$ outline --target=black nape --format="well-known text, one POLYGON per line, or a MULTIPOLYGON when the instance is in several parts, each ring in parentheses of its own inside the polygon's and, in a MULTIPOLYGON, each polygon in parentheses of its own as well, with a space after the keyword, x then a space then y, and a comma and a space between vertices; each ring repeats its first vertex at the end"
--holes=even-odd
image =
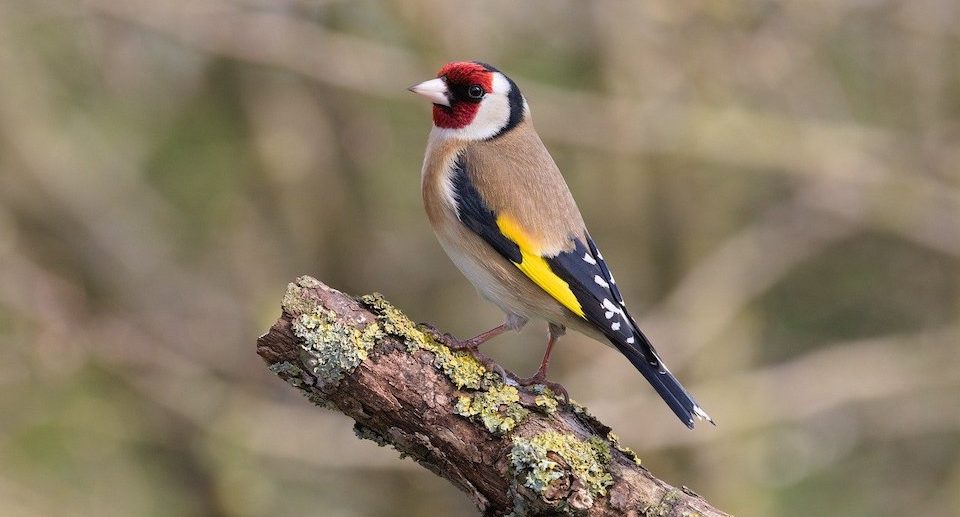
POLYGON ((524 100, 521 91, 515 82, 508 76, 489 64, 477 61, 473 62, 481 66, 486 70, 490 72, 500 73, 508 81, 510 88, 508 95, 508 99, 510 110, 508 121, 496 134, 489 138, 489 140, 497 138, 515 127, 523 120, 524 114, 524 100))

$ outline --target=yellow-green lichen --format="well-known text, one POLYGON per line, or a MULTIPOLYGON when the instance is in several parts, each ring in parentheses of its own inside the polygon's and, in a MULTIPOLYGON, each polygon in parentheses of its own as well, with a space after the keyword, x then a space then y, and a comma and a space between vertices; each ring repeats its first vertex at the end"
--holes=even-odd
POLYGON ((590 413, 585 406, 573 399, 569 399, 568 405, 571 412, 585 417, 595 422, 596 418, 590 413))
POLYGON ((544 411, 548 414, 552 414, 556 412, 559 404, 556 398, 551 395, 542 394, 535 397, 535 404, 544 411))
POLYGON ((607 438, 615 449, 619 451, 632 460, 637 466, 641 466, 641 460, 632 449, 622 444, 618 435, 611 431, 607 433, 607 438))
POLYGON ((505 385, 501 384, 492 386, 488 390, 469 395, 460 396, 453 411, 462 416, 477 419, 492 433, 501 434, 509 432, 525 420, 529 413, 519 402, 520 398, 518 390, 512 386, 505 385))
POLYGON ((361 363, 382 333, 377 323, 370 323, 362 330, 338 320, 336 313, 315 305, 312 310, 301 314, 295 317, 292 324, 292 330, 301 341, 300 345, 303 352, 303 364, 310 369, 321 385, 338 383, 345 374, 350 372, 361 363))
POLYGON ((317 305, 317 301, 308 295, 312 290, 323 286, 324 285, 314 278, 305 275, 300 277, 294 282, 288 284, 287 290, 283 298, 282 303, 284 310, 290 314, 299 314, 311 312, 317 305))
POLYGON ((611 451, 606 441, 597 436, 582 440, 571 434, 566 434, 556 431, 545 431, 529 438, 514 437, 510 457, 512 469, 524 486, 534 491, 542 496, 553 488, 552 484, 572 473, 587 489, 586 499, 585 506, 591 506, 593 497, 605 495, 613 480, 606 468, 611 459, 611 451))
MULTIPOLYGON (((438 341, 429 333, 422 330, 403 313, 377 293, 360 297, 360 301, 376 314, 382 328, 386 333, 402 338, 409 352, 424 350, 433 353, 435 366, 459 389, 478 390, 472 394, 460 396, 454 408, 455 413, 475 420, 483 424, 490 432, 498 434, 508 433, 527 418, 529 411, 520 404, 519 392, 515 387, 504 385, 499 375, 491 371, 467 351, 455 351, 438 341)), ((544 396, 543 405, 549 407, 548 397, 544 396)))
POLYGON ((403 313, 383 298, 380 292, 360 297, 359 301, 376 314, 383 330, 387 333, 403 339, 408 351, 425 350, 432 352, 435 358, 434 363, 454 384, 458 388, 480 389, 486 380, 493 381, 498 378, 467 351, 454 351, 437 341, 429 334, 421 330, 403 313))

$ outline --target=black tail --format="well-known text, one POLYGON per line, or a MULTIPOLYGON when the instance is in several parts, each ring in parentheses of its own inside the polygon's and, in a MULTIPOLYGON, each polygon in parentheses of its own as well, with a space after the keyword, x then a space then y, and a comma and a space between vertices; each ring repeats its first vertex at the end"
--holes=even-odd
POLYGON ((715 425, 714 421, 710 417, 697 403, 657 356, 650 342, 642 332, 636 331, 635 338, 640 342, 636 344, 626 344, 610 340, 620 352, 627 357, 630 361, 642 374, 685 425, 691 429, 694 429, 694 417, 709 421, 715 425))

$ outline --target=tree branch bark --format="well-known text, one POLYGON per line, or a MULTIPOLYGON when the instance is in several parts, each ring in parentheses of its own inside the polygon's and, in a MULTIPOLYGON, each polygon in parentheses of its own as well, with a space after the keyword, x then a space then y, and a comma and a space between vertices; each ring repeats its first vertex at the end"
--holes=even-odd
POLYGON ((468 494, 484 515, 545 515, 568 514, 595 516, 727 516, 687 488, 675 488, 651 475, 607 427, 576 403, 564 405, 547 390, 537 393, 508 384, 469 353, 449 350, 428 327, 416 325, 377 294, 355 299, 305 275, 289 285, 281 316, 268 332, 258 339, 257 352, 274 372, 317 404, 339 411, 355 420, 356 435, 393 447, 468 494))

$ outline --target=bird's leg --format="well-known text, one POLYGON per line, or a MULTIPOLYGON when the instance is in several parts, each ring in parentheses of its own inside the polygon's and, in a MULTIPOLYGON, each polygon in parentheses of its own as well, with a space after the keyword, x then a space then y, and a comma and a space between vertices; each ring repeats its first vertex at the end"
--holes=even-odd
POLYGON ((476 350, 480 345, 510 329, 505 323, 465 340, 454 340, 446 342, 447 346, 452 349, 467 349, 476 350))
POLYGON ((478 347, 485 342, 509 330, 519 331, 528 321, 525 317, 512 313, 508 313, 503 324, 481 333, 471 339, 460 340, 447 333, 442 333, 432 325, 426 324, 420 324, 430 332, 437 341, 442 343, 452 350, 464 350, 468 351, 487 368, 498 373, 506 384, 508 381, 508 376, 505 370, 491 358, 479 352, 478 347))
POLYGON ((534 376, 528 378, 520 379, 521 385, 528 385, 542 383, 546 378, 550 358, 554 346, 559 337, 565 333, 564 327, 555 325, 551 323, 549 326, 548 340, 545 352, 538 370, 534 376))
POLYGON ((563 396, 565 402, 569 402, 569 396, 566 389, 560 383, 551 382, 546 380, 550 357, 554 346, 556 342, 565 332, 565 327, 551 323, 549 325, 548 340, 545 353, 542 359, 538 371, 531 377, 518 379, 518 383, 523 386, 539 385, 543 385, 549 388, 556 393, 563 396))
POLYGON ((481 333, 471 338, 464 340, 460 340, 447 333, 442 333, 430 324, 421 324, 434 336, 436 340, 455 350, 465 349, 476 350, 480 345, 493 338, 509 330, 519 331, 527 322, 527 318, 516 314, 508 313, 503 324, 481 333))

